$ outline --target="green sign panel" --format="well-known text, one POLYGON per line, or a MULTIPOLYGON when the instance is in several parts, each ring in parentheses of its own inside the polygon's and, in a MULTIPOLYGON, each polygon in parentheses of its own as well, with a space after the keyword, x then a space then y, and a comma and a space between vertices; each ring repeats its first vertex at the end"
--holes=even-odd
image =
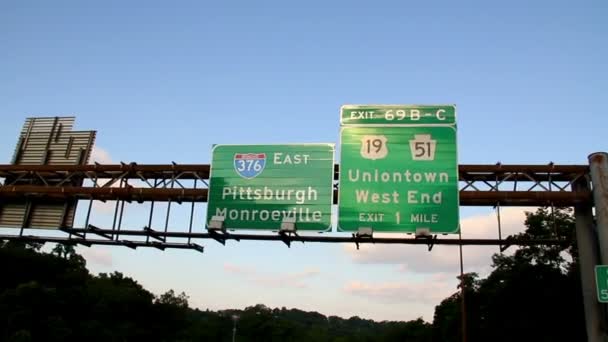
POLYGON ((595 273, 596 285, 598 301, 602 303, 608 303, 608 265, 597 265, 595 268, 595 273))
POLYGON ((333 144, 297 144, 292 145, 217 145, 213 148, 208 200, 207 225, 214 216, 223 217, 225 229, 242 229, 279 230, 283 221, 295 222, 296 230, 324 231, 331 229, 331 209, 333 192, 334 148, 333 144))
POLYGON ((455 106, 451 105, 343 105, 341 111, 341 125, 455 125, 455 106))
POLYGON ((338 229, 342 231, 356 231, 362 227, 370 227, 375 231, 415 233, 418 228, 429 229, 431 233, 455 233, 459 231, 459 203, 456 125, 374 126, 364 126, 355 125, 341 127, 341 150, 338 229))

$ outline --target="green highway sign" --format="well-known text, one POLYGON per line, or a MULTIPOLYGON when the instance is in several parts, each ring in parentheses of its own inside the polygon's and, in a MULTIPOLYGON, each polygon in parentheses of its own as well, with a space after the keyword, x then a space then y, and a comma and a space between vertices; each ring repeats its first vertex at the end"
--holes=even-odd
POLYGON ((596 285, 598 301, 602 303, 608 303, 608 265, 596 265, 595 269, 595 273, 596 285))
POLYGON ((459 229, 459 199, 456 131, 456 125, 434 126, 418 126, 404 127, 386 125, 381 127, 377 126, 342 126, 341 131, 341 152, 339 192, 338 230, 343 231, 356 231, 362 227, 370 227, 375 231, 415 233, 417 228, 427 228, 433 233, 457 233, 459 229))
POLYGON ((208 227, 212 217, 222 217, 225 229, 238 229, 279 230, 283 221, 295 222, 296 230, 325 231, 331 229, 331 207, 333 198, 334 144, 294 144, 292 145, 217 145, 213 147, 206 223, 208 227))
POLYGON ((344 105, 341 109, 341 125, 442 125, 453 125, 456 123, 455 116, 455 105, 344 105))

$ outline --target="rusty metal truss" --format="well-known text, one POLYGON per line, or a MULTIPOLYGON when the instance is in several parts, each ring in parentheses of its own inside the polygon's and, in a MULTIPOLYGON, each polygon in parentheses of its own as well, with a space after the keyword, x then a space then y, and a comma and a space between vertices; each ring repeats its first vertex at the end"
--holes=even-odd
MULTIPOLYGON (((193 232, 193 220, 195 204, 207 201, 208 189, 209 165, 184 165, 175 163, 160 165, 139 165, 135 163, 123 163, 114 165, 0 165, 0 210, 10 204, 31 201, 55 204, 67 203, 71 201, 89 201, 84 226, 78 229, 70 226, 55 227, 70 235, 66 238, 24 234, 22 225, 19 235, 0 235, 0 240, 19 240, 28 242, 52 242, 89 244, 120 245, 129 247, 186 248, 202 251, 203 247, 192 243, 191 239, 214 239, 223 244, 228 240, 253 240, 282 241, 290 246, 291 242, 318 242, 367 243, 425 244, 431 249, 435 244, 456 245, 498 245, 503 249, 512 245, 531 245, 535 244, 554 245, 565 244, 560 240, 525 240, 510 238, 500 239, 457 239, 449 237, 439 239, 435 236, 428 238, 363 238, 356 236, 344 236, 270 235, 234 234, 226 232, 193 232), (149 221, 146 226, 135 229, 123 229, 122 224, 125 203, 149 203, 149 221), (103 229, 89 223, 93 201, 114 201, 115 207, 112 228, 103 229), (187 203, 191 205, 188 232, 169 231, 170 211, 172 202, 180 204, 187 203), (152 229, 152 214, 157 202, 166 203, 166 217, 164 227, 152 229), (168 242, 168 238, 187 239, 185 243, 168 242), (125 236, 139 237, 143 240, 124 240, 125 236), (92 234, 98 239, 89 239, 92 234)), ((554 207, 591 206, 593 202, 589 185, 589 167, 585 165, 555 165, 551 163, 546 165, 459 165, 460 201, 461 206, 541 206, 554 207), (587 184, 581 187, 574 184, 587 184)), ((337 200, 339 166, 335 165, 334 204, 337 200)))
MULTIPOLYGON (((209 165, 182 165, 178 164, 156 165, 139 165, 134 163, 124 164, 114 165, 0 165, 0 177, 7 180, 0 184, 0 194, 3 199, 42 197, 46 199, 63 200, 69 199, 118 200, 141 202, 152 201, 207 202, 207 182, 209 175, 209 165), (190 182, 184 182, 197 180, 202 187, 193 187, 190 182), (82 180, 90 181, 81 186, 73 186, 82 180)), ((504 165, 459 165, 460 191, 460 204, 464 206, 486 206, 499 204, 503 206, 571 206, 577 204, 591 203, 592 197, 590 191, 572 191, 572 184, 582 179, 588 178, 588 165, 504 165)), ((336 165, 334 179, 338 181, 338 165, 336 165)), ((337 181, 335 186, 334 203, 337 201, 337 181)))

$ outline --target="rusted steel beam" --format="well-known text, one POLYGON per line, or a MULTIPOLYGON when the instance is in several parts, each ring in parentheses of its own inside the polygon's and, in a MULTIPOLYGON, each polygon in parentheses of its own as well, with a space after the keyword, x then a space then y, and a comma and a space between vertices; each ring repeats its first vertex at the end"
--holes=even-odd
POLYGON ((459 166, 459 172, 476 173, 507 173, 518 172, 541 173, 586 173, 590 170, 587 165, 541 165, 537 164, 533 165, 499 164, 492 164, 488 165, 480 164, 463 164, 459 166))
POLYGON ((459 174, 459 181, 486 181, 494 184, 496 181, 504 183, 510 183, 515 181, 522 182, 532 182, 531 177, 536 181, 541 182, 546 182, 550 180, 554 182, 570 182, 585 174, 584 172, 578 173, 552 173, 554 174, 540 173, 521 172, 513 173, 492 173, 488 172, 484 173, 469 173, 460 171, 459 174))
MULTIPOLYGON (((459 167, 459 172, 474 173, 496 173, 519 172, 544 173, 585 173, 589 171, 588 165, 566 165, 544 164, 532 164, 528 165, 522 164, 461 164, 459 167)), ((335 164, 334 169, 334 173, 339 173, 339 165, 335 164)))
POLYGON ((208 179, 210 166, 207 164, 152 164, 140 165, 132 163, 130 164, 110 164, 104 165, 100 164, 78 165, 0 165, 0 177, 13 177, 18 174, 25 173, 37 173, 43 177, 53 178, 54 177, 64 177, 72 173, 79 173, 83 176, 88 175, 92 178, 110 178, 124 174, 124 178, 135 178, 139 179, 140 175, 148 179, 169 179, 179 174, 183 174, 179 179, 208 179))
POLYGON ((0 187, 0 198, 4 199, 15 198, 27 198, 62 199, 73 198, 77 199, 112 200, 121 200, 141 202, 146 201, 172 201, 205 202, 207 199, 207 189, 185 189, 153 188, 121 188, 103 187, 99 188, 87 187, 52 187, 33 185, 20 185, 16 186, 8 186, 0 187))
MULTIPOLYGON (((6 186, 0 187, 0 199, 9 199, 37 198, 50 199, 84 199, 107 200, 121 200, 141 202, 148 201, 207 202, 208 189, 181 189, 159 188, 118 188, 104 187, 100 188, 86 187, 57 187, 34 185, 19 185, 17 186, 6 186)), ((483 206, 500 204, 506 206, 546 206, 552 204, 558 206, 573 206, 579 204, 592 204, 592 195, 589 191, 573 192, 566 191, 560 192, 536 191, 460 191, 460 204, 464 206, 483 206)), ((338 191, 334 189, 334 204, 337 203, 338 191)))
MULTIPOLYGON (((152 164, 140 165, 132 163, 130 164, 121 164, 103 165, 99 164, 83 165, 0 165, 0 177, 14 177, 19 174, 37 172, 40 176, 49 178, 58 177, 65 177, 71 173, 81 173, 83 177, 87 174, 92 178, 111 178, 118 175, 124 174, 124 178, 138 178, 142 176, 147 179, 167 179, 181 173, 180 179, 208 179, 210 167, 208 164, 152 164)), ((527 174, 538 181, 570 181, 581 175, 589 173, 589 167, 585 165, 472 165, 464 164, 459 166, 459 176, 460 180, 496 181, 498 176, 499 181, 507 175, 514 174, 504 181, 512 182, 516 180, 521 181, 531 181, 528 177, 522 174, 527 174)), ((339 165, 335 164, 334 169, 334 180, 339 178, 339 165)))
POLYGON ((561 192, 535 191, 460 191, 460 204, 464 206, 490 206, 498 204, 502 206, 549 206, 552 204, 555 206, 571 206, 583 204, 592 204, 592 195, 590 191, 571 192, 567 191, 561 192))
POLYGON ((22 165, 0 164, 0 172, 32 171, 43 172, 56 172, 60 171, 65 172, 119 172, 123 173, 128 171, 133 172, 141 171, 142 172, 178 172, 209 172, 209 164, 140 164, 133 163, 127 164, 98 164, 76 165, 22 165))

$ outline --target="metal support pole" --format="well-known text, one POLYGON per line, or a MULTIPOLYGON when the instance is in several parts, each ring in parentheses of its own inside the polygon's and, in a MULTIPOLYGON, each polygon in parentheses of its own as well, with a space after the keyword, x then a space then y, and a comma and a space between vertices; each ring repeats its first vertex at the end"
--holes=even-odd
MULTIPOLYGON (((461 298, 461 342, 467 342, 467 331, 466 312, 466 308, 465 289, 464 282, 463 255, 462 244, 459 245, 460 269, 460 276, 461 298)), ((459 230, 459 240, 463 239, 459 230)))
MULTIPOLYGON (((603 323, 605 318, 602 304, 598 302, 596 295, 594 269, 599 260, 597 241, 594 231, 592 209, 590 205, 577 205, 574 211, 576 226, 576 234, 580 272, 582 293, 586 326, 587 338, 587 342, 604 342, 608 340, 603 328, 603 323)), ((589 183, 588 179, 583 178, 572 185, 574 191, 589 190, 589 183)))
MULTIPOLYGON (((194 210, 195 206, 195 202, 193 202, 192 201, 191 206, 189 221, 189 229, 188 231, 191 235, 192 231, 193 223, 194 210)), ((197 179, 194 180, 193 188, 196 189, 197 187, 197 179)), ((188 239, 188 243, 191 243, 191 238, 189 235, 188 239)))
MULTIPOLYGON (((502 242, 502 237, 501 218, 500 207, 500 203, 498 202, 496 206, 497 221, 498 229, 498 237, 501 242, 502 242)), ((501 245, 503 244, 499 245, 499 251, 502 256, 503 250, 503 246, 501 245)))
POLYGON ((588 158, 590 167, 590 172, 593 191, 593 195, 597 228, 601 264, 608 265, 608 153, 602 152, 592 153, 588 158))
POLYGON ((239 318, 239 316, 235 315, 232 316, 233 322, 232 338, 232 342, 235 342, 237 326, 237 322, 239 318))

